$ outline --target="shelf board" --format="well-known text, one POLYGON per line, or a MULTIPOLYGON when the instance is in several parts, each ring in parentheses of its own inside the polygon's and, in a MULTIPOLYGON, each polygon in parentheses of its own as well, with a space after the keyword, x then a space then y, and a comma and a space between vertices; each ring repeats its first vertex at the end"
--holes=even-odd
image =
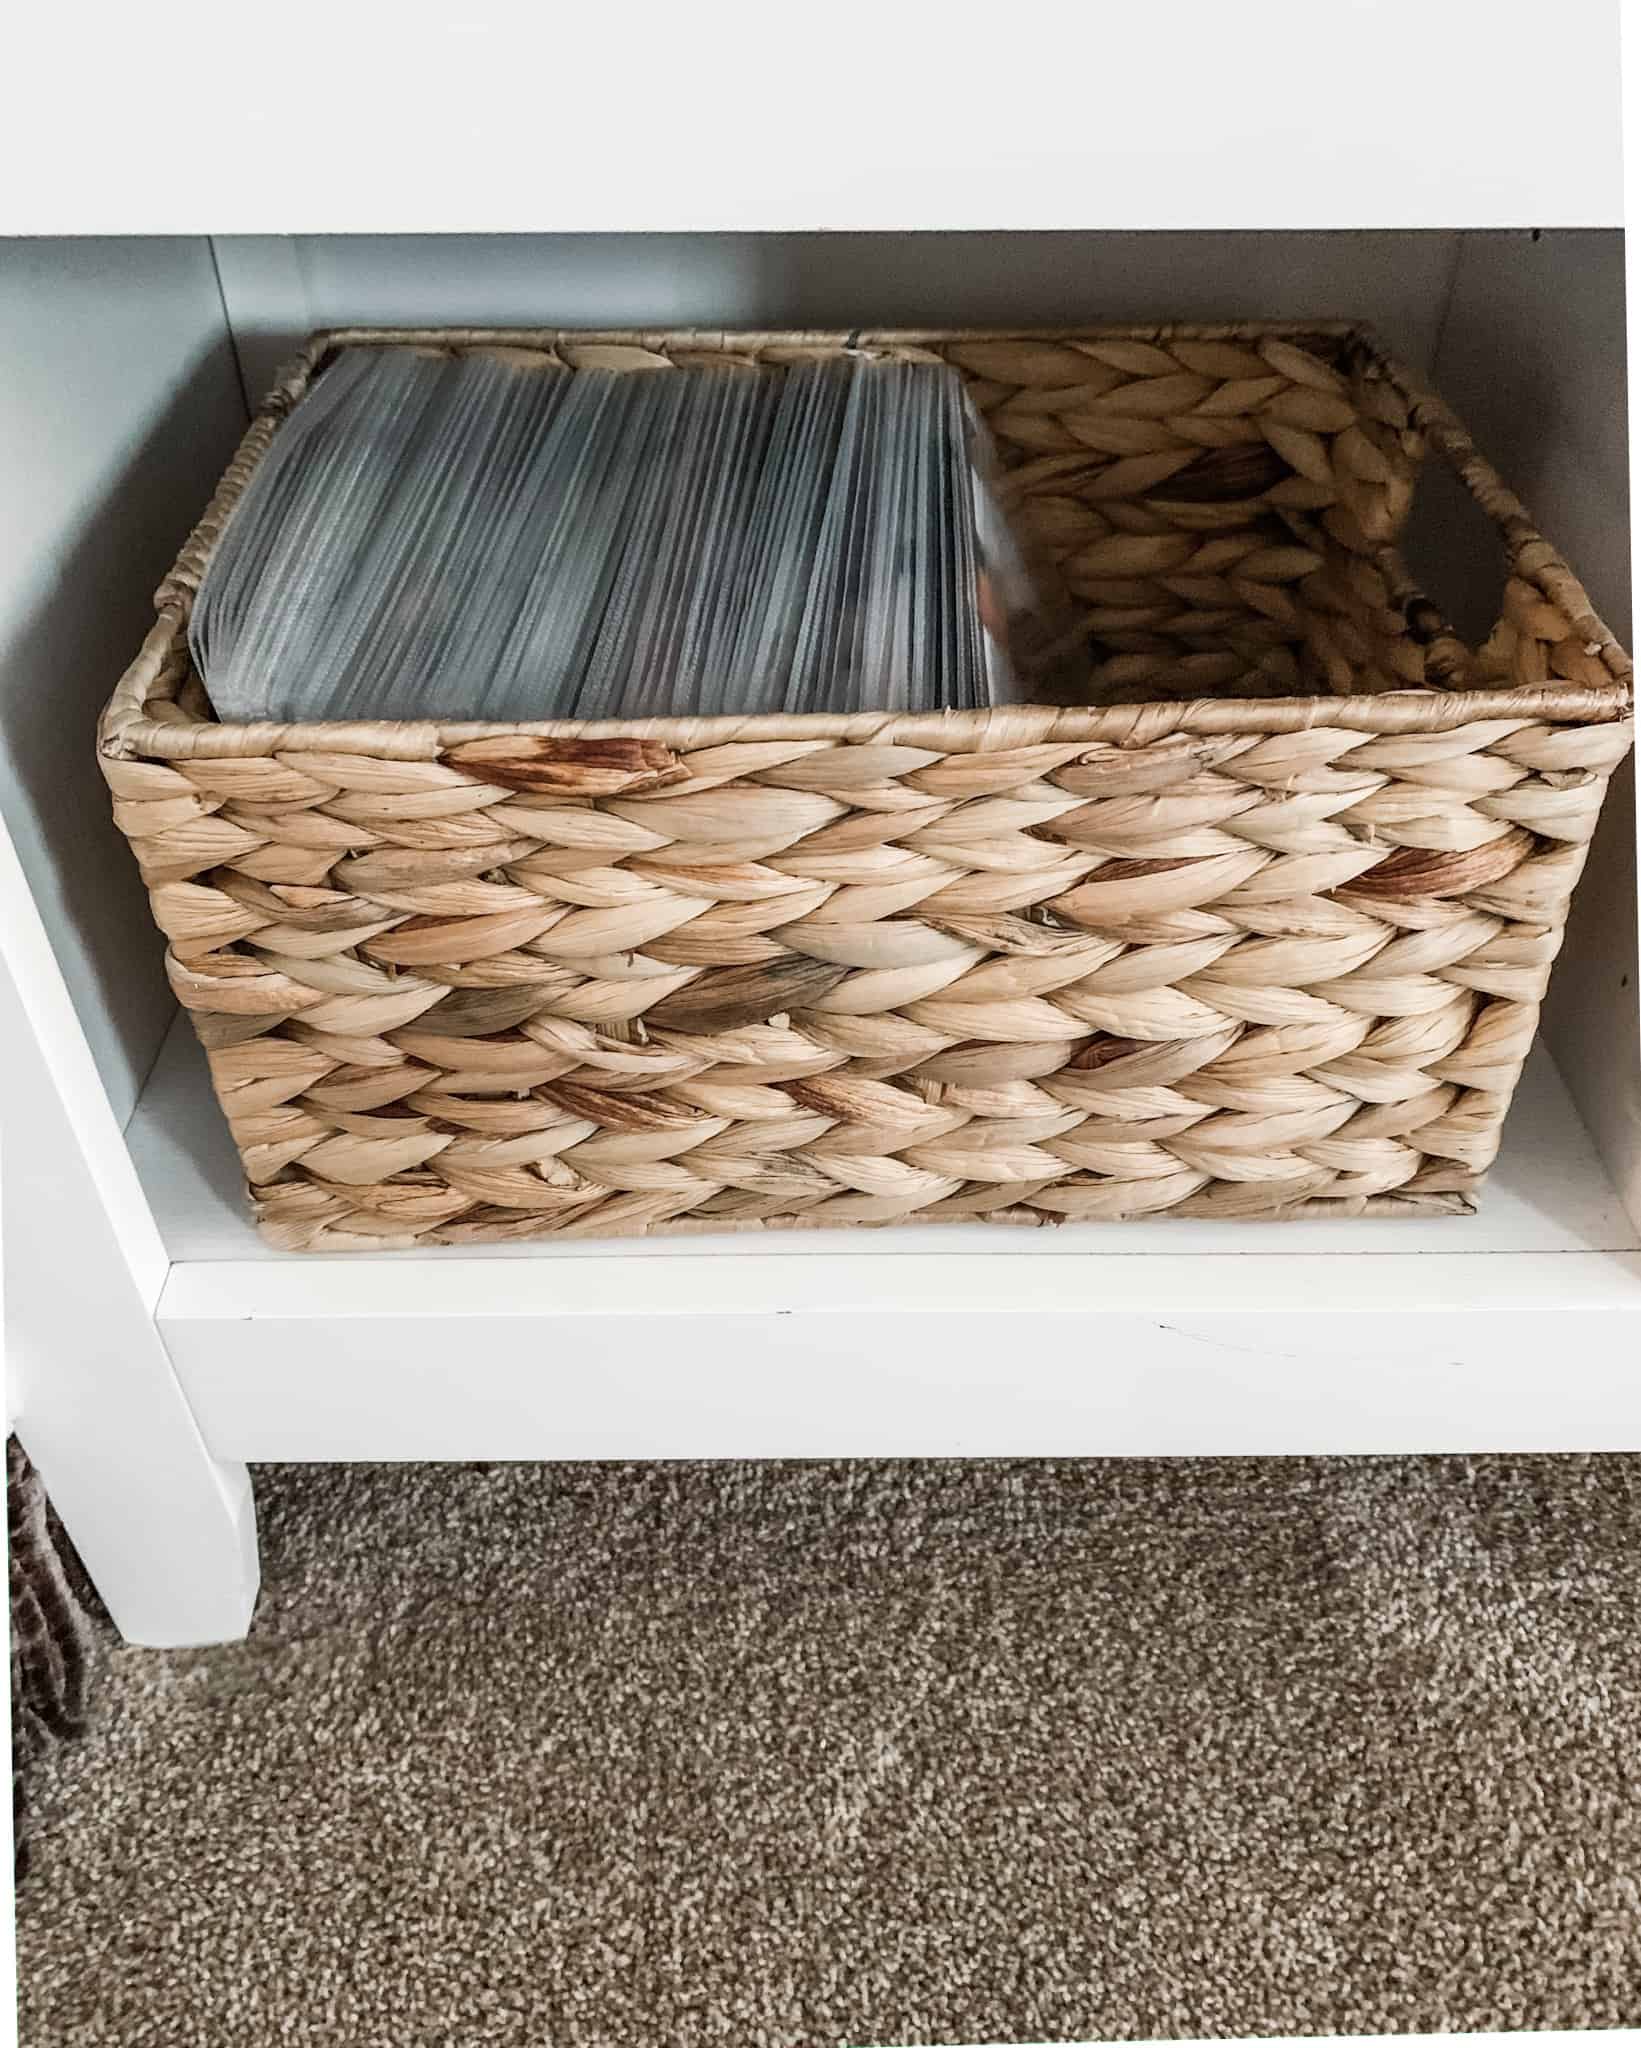
POLYGON ((1611 0, 1563 0, 1555 12, 1553 77, 1547 77, 1544 11, 1519 0, 1476 6, 1381 0, 1368 10, 1266 0, 1253 35, 1246 12, 1202 0, 1165 9, 1012 10, 1004 57, 964 36, 932 34, 922 11, 879 11, 868 49, 732 3, 704 24, 694 13, 540 15, 474 21, 412 6, 386 39, 371 12, 327 14, 325 60, 294 89, 286 67, 266 63, 260 24, 222 22, 209 37, 160 38, 145 8, 114 15, 89 41, 72 11, 37 10, 14 30, 14 75, 74 80, 73 93, 17 95, 0 148, 5 232, 32 234, 518 233, 1601 226, 1621 223, 1617 8, 1611 0), (165 150, 110 152, 147 80, 174 107, 230 109, 235 147, 215 152, 209 179, 182 178, 165 150), (593 86, 543 93, 545 75, 593 86), (542 152, 543 105, 550 109, 552 149, 542 152))
POLYGON ((218 1455, 247 1459, 1039 1454, 1641 1448, 1641 1238, 1618 1202, 1554 1067, 1541 1051, 1530 1062, 1480 1214, 1467 1218, 1236 1225, 1158 1221, 1048 1231, 967 1226, 582 1242, 372 1254, 279 1254, 248 1222, 234 1153, 191 1032, 178 1021, 125 1135, 172 1261, 156 1319, 206 1441, 218 1455))

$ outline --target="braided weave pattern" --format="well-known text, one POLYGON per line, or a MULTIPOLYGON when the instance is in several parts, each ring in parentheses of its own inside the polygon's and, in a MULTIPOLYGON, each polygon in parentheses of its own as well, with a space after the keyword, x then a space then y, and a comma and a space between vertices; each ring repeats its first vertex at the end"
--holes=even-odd
MULTIPOLYGON (((1570 575, 1442 411, 1349 332, 1186 329, 1066 337, 855 338, 852 345, 944 355, 966 373, 1008 465, 1007 488, 1093 659, 1092 709, 1019 708, 938 718, 759 718, 598 727, 215 726, 185 665, 186 607, 223 516, 323 351, 315 346, 271 402, 160 597, 161 620, 103 721, 103 766, 167 939, 170 982, 201 1033, 265 1231, 292 1250, 762 1226, 1462 1211, 1494 1154, 1608 777, 1628 747, 1627 663, 1570 575), (1453 459, 1499 527, 1510 566, 1500 626, 1472 653, 1413 588, 1391 546, 1429 444, 1453 459)), ((541 357, 658 369, 709 352, 766 361, 840 346, 837 337, 506 337, 541 357)), ((500 345, 500 336, 416 336, 421 345, 500 345)))

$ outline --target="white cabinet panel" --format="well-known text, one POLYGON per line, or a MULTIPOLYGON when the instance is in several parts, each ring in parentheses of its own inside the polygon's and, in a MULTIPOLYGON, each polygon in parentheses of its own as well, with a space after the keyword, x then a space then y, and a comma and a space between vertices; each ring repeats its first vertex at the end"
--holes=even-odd
POLYGON ((17 79, 72 80, 72 92, 14 94, 0 146, 4 225, 27 232, 340 232, 1603 225, 1619 221, 1618 0, 1564 0, 1550 13, 1528 0, 1267 0, 1255 10, 1212 0, 1072 8, 1030 0, 974 17, 905 6, 854 19, 724 0, 712 8, 552 10, 497 2, 479 10, 404 0, 394 10, 329 8, 299 48, 250 10, 218 9, 208 34, 180 33, 145 7, 110 13, 92 36, 76 10, 29 10, 10 27, 8 53, 17 79), (173 112, 182 149, 133 128, 133 114, 160 103, 173 112))
POLYGON ((1178 319, 1369 318, 1413 363, 1429 369, 1459 254, 1459 236, 1449 233, 1254 233, 699 234, 218 237, 215 244, 224 293, 253 402, 268 388, 279 364, 313 328, 346 323, 643 326, 1045 325, 1178 319))
POLYGON ((18 242, 0 246, 0 745, 0 801, 118 1117, 128 1114, 172 1011, 157 940, 131 855, 114 828, 95 756, 95 720, 152 619, 151 594, 201 510, 245 423, 209 243, 198 240, 18 242))

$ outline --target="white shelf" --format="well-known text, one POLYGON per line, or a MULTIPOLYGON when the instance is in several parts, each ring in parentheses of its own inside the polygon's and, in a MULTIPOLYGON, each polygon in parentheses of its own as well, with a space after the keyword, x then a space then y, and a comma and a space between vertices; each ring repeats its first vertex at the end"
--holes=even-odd
POLYGON ((261 1459, 956 1454, 1641 1447, 1641 1238, 1618 1202, 1555 1070, 1542 1051, 1531 1061, 1481 1213, 1473 1218, 1262 1225, 1167 1222, 1037 1231, 976 1226, 554 1244, 379 1254, 281 1255, 258 1239, 243 1208, 237 1162, 190 1032, 179 1022, 144 1092, 126 1137, 172 1261, 157 1321, 207 1442, 219 1456, 261 1459))
POLYGON ((1166 9, 1015 5, 988 36, 939 30, 925 10, 878 10, 868 36, 816 33, 813 18, 725 0, 706 17, 683 9, 567 14, 501 7, 479 19, 409 2, 386 37, 374 10, 329 10, 321 65, 268 62, 262 23, 226 14, 208 36, 166 36, 142 6, 111 17, 90 40, 72 11, 37 11, 11 31, 14 76, 73 80, 73 93, 17 94, 0 145, 1 232, 42 234, 189 234, 1598 226, 1621 223, 1616 0, 1561 0, 1548 42, 1544 9, 1520 0, 1378 0, 1369 8, 1267 0, 1254 16, 1216 0, 1180 0, 1166 9), (184 176, 167 150, 120 148, 145 82, 218 138, 207 177, 184 176))

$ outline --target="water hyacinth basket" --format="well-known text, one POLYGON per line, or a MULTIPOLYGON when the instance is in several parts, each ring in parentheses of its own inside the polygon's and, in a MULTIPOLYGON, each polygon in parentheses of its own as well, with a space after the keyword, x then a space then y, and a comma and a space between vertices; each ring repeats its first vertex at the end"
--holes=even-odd
POLYGON ((349 330, 316 336, 266 402, 157 599, 158 620, 101 721, 100 760, 165 938, 170 982, 201 1036, 262 1228, 282 1248, 351 1250, 579 1235, 983 1219, 1019 1222, 1465 1213, 1496 1150, 1608 779, 1630 745, 1631 666, 1571 572, 1442 403, 1357 327, 1229 325, 1034 333, 613 333, 349 330), (513 351, 575 368, 790 362, 845 349, 954 364, 990 424, 1010 509, 1085 658, 1082 686, 1048 701, 936 716, 759 716, 578 725, 220 724, 187 657, 188 610, 222 523, 281 422, 338 347, 361 342, 513 351), (1467 645, 1412 579, 1397 548, 1423 464, 1449 464, 1497 532, 1502 610, 1489 636, 1467 645))

